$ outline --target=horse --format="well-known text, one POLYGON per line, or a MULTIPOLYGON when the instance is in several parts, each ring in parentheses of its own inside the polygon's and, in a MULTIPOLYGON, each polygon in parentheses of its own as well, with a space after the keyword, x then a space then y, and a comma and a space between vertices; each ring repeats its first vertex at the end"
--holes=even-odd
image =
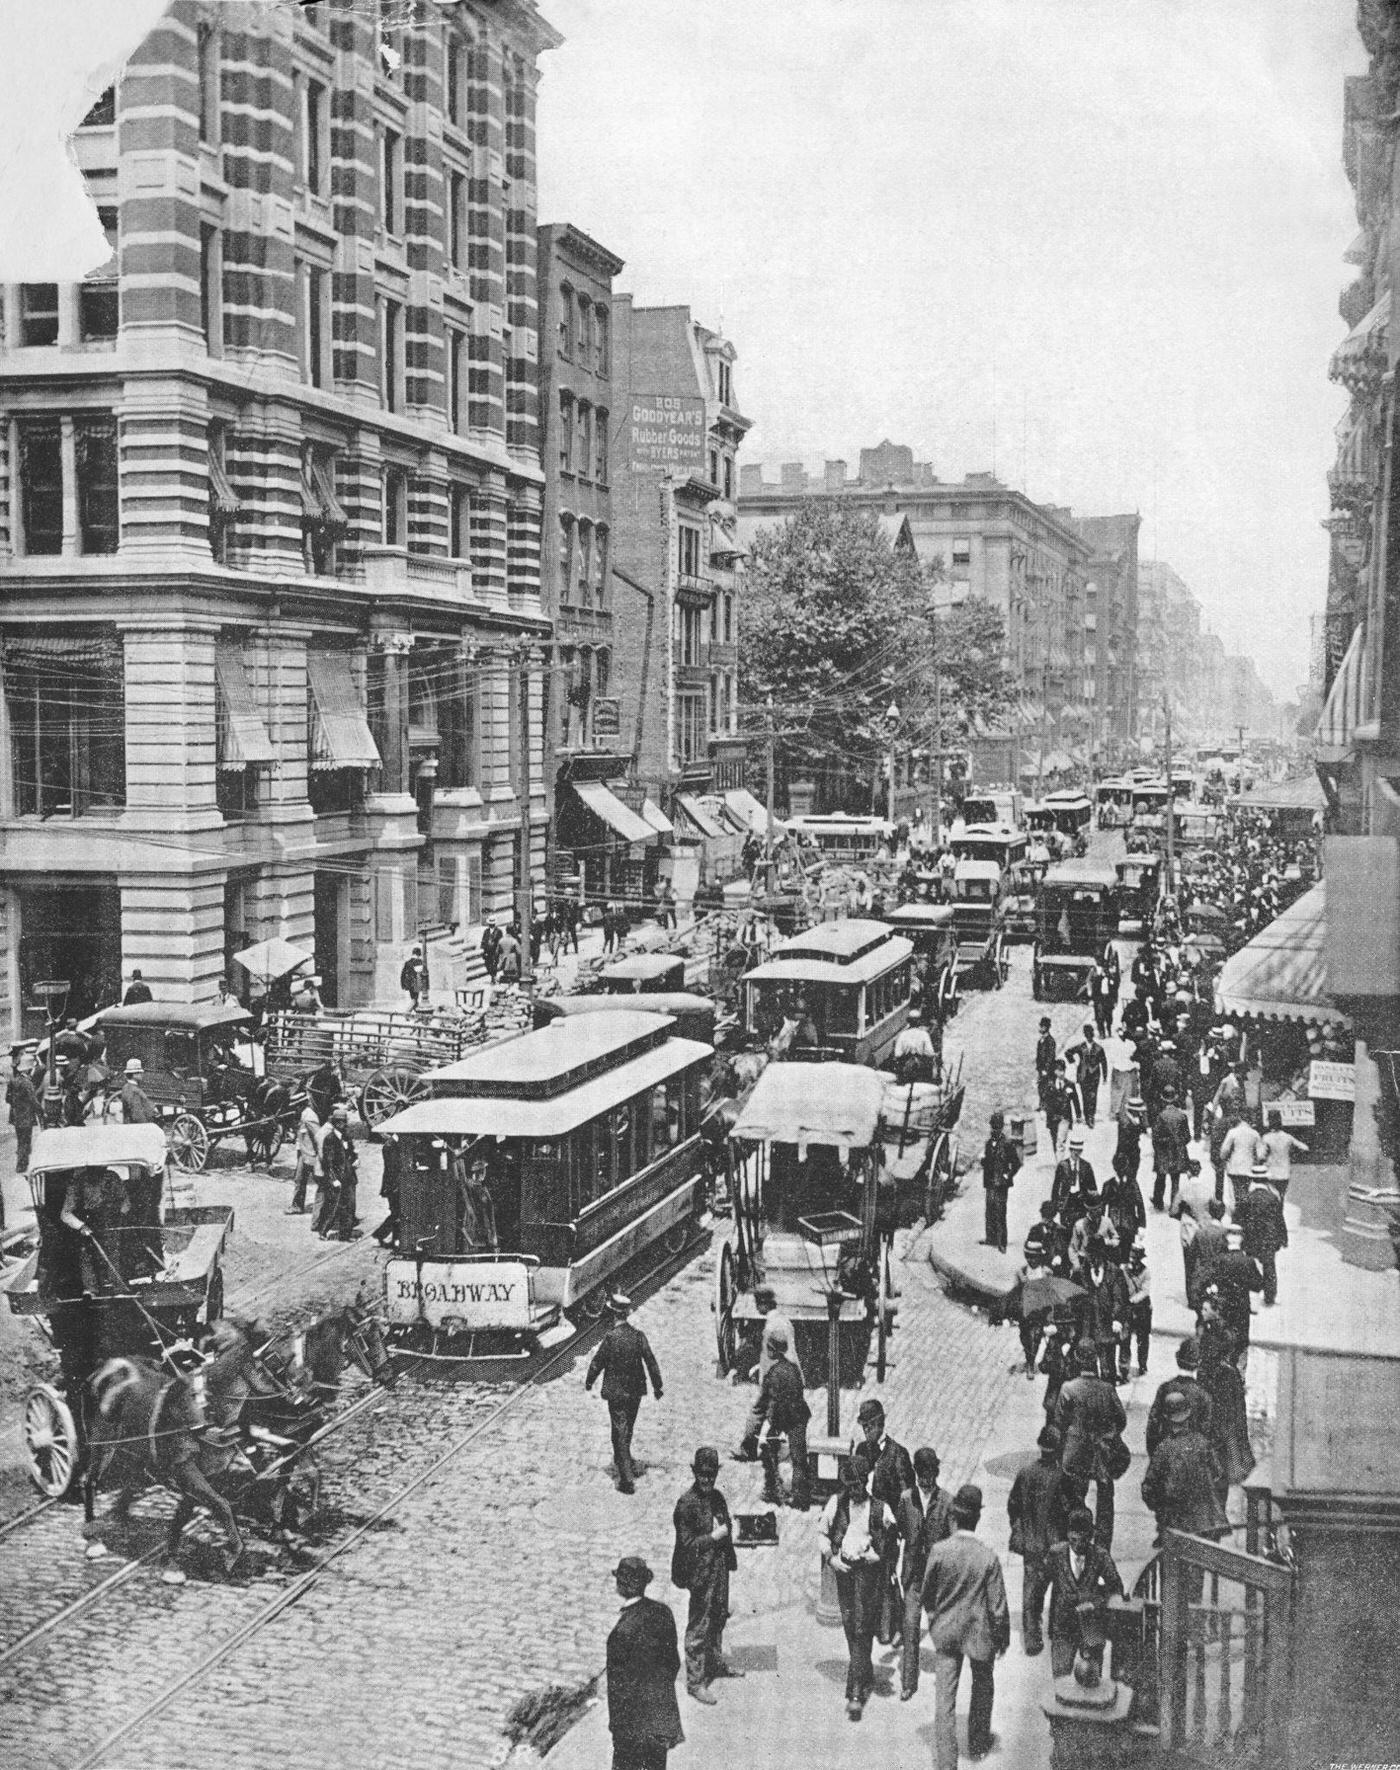
MULTIPOLYGON (((110 1516, 125 1519, 138 1488, 152 1481, 171 1487, 179 1497, 168 1528, 166 1554, 173 1563, 180 1537, 198 1505, 207 1508, 223 1531, 225 1569, 232 1573, 246 1550, 227 1490, 236 1498, 251 1482, 275 1472, 265 1508, 283 1539, 292 1522, 289 1498, 292 1474, 309 1440, 319 1428, 348 1363, 355 1363, 370 1380, 383 1380, 390 1369, 378 1322, 357 1299, 293 1334, 269 1340, 248 1324, 226 1319, 211 1330, 212 1361, 188 1375, 174 1376, 149 1360, 127 1357, 108 1360, 89 1381, 93 1400, 85 1494, 85 1512, 91 1520, 95 1487, 114 1468, 123 1484, 110 1516)), ((313 1467, 313 1507, 319 1500, 319 1475, 313 1467)))

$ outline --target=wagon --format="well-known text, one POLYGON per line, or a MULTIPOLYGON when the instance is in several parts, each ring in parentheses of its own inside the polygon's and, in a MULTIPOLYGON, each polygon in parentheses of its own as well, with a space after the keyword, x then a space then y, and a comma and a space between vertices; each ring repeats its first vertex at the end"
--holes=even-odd
POLYGON ((304 1085, 308 1077, 327 1063, 334 1065, 354 1095, 364 1126, 371 1129, 415 1101, 427 1098, 428 1090, 422 1079, 425 1072, 459 1060, 486 1038, 485 1012, 378 1011, 365 1009, 344 1014, 280 1012, 268 1017, 265 1050, 266 1073, 291 1086, 304 1085))
POLYGON ((1032 992, 1035 1000, 1057 999, 1068 1000, 1079 998, 1093 967, 1118 931, 1118 882, 1114 868, 1083 861, 1074 861, 1049 868, 1040 884, 1038 903, 1038 930, 1032 965, 1032 992))
POLYGON ((897 1221, 907 1227, 920 1213, 929 1224, 940 1217, 958 1169, 958 1129, 967 1090, 962 1078, 963 1058, 951 1070, 941 1070, 936 1082, 890 1083, 886 1086, 881 1125, 887 1175, 893 1183, 897 1221))
POLYGON ((850 1063, 775 1064, 763 1072, 730 1134, 734 1152, 733 1223, 718 1252, 713 1303, 719 1373, 735 1370, 758 1345, 763 1315, 755 1296, 759 1287, 773 1291, 777 1309, 792 1322, 797 1343, 794 1349, 810 1384, 825 1370, 831 1313, 835 1315, 841 1380, 858 1383, 874 1335, 880 1376, 897 1306, 891 1295, 888 1239, 879 1216, 884 1156, 879 1134, 884 1097, 884 1080, 870 1069, 850 1063))
POLYGON ((0 1281, 13 1313, 34 1318, 59 1353, 60 1382, 32 1385, 24 1400, 22 1426, 30 1476, 46 1497, 59 1498, 71 1489, 85 1461, 87 1381, 106 1359, 117 1356, 167 1358, 223 1312, 222 1254, 234 1221, 229 1207, 160 1208, 168 1155, 165 1135, 158 1125, 90 1125, 43 1130, 35 1138, 28 1178, 37 1222, 37 1242, 17 1269, 0 1281), (87 1222, 91 1237, 72 1226, 75 1221, 87 1222))
POLYGON ((1005 954, 1005 911, 1002 868, 992 859, 959 859, 953 875, 953 927, 957 942, 957 962, 961 976, 1001 989, 1009 970, 1005 954))
POLYGON ((912 942, 924 979, 923 1003, 926 1012, 932 1006, 939 1021, 944 1023, 956 1013, 959 1001, 958 941, 954 928, 954 906, 944 903, 910 902, 886 913, 885 919, 897 932, 912 942))
POLYGON ((244 1139, 249 1160, 270 1163, 295 1121, 299 1104, 291 1091, 254 1073, 249 1035, 253 1017, 236 1003, 195 1005, 151 1002, 104 1010, 95 1021, 105 1038, 113 1089, 119 1086, 127 1062, 136 1057, 143 1065, 141 1084, 166 1132, 172 1160, 183 1172, 202 1172, 214 1144, 233 1135, 244 1139))

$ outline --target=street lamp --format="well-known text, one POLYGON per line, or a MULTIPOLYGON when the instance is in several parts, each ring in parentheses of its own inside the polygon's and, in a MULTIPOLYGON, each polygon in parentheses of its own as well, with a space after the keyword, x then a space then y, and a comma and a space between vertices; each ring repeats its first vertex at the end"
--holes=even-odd
POLYGON ((44 1003, 48 1033, 43 1113, 45 1124, 51 1126, 61 1123, 62 1094, 57 1084, 55 1060, 56 1030, 63 1011, 54 1004, 65 1003, 71 986, 68 981, 50 979, 37 981, 32 987, 34 995, 44 1003))
POLYGON ((900 713, 897 703, 892 700, 887 710, 886 718, 889 729, 889 752, 888 759, 889 777, 888 800, 888 820, 892 825, 896 823, 896 781, 895 777, 896 757, 895 741, 900 713))

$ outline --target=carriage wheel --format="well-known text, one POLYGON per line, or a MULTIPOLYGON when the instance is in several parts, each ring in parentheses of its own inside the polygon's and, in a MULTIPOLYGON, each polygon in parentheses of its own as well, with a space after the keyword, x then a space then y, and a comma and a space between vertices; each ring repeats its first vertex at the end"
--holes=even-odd
POLYGON ((211 1274, 206 1292, 204 1314, 205 1325, 211 1324, 222 1317, 224 1302, 224 1281, 222 1271, 218 1268, 211 1274))
POLYGON ((76 1476, 80 1455, 77 1428, 71 1411, 63 1397, 49 1385, 38 1385, 27 1393, 24 1404, 23 1431, 31 1478, 40 1492, 50 1499, 60 1499, 70 1491, 76 1476))
POLYGON ((678 1256, 685 1248, 690 1238, 692 1223, 692 1219, 688 1216, 681 1219, 666 1231, 664 1239, 664 1247, 670 1256, 678 1256))
POLYGON ((886 1375, 890 1301, 889 1296, 889 1245, 881 1241, 878 1256, 879 1264, 876 1325, 877 1339, 876 1375, 878 1383, 883 1383, 886 1375))
POLYGON ((715 1306, 717 1361, 720 1375, 726 1375, 736 1366, 738 1349, 738 1335, 733 1313, 738 1293, 738 1286, 733 1248, 727 1241, 721 1249, 717 1265, 715 1306))
POLYGON ((183 1173, 196 1173, 204 1171, 209 1155, 210 1139, 202 1122, 191 1113, 181 1112, 173 1119, 168 1132, 168 1144, 173 1161, 183 1173))
POLYGON ((250 1163, 255 1161, 270 1167, 285 1140, 286 1128, 280 1119, 272 1118, 248 1134, 252 1153, 250 1163))
POLYGON ((361 1091, 359 1103, 360 1116, 368 1129, 373 1129, 411 1104, 429 1098, 431 1090, 419 1074, 402 1066, 378 1069, 367 1079, 361 1091))
POLYGON ((602 1317, 607 1307, 608 1296, 606 1286, 597 1286, 578 1301, 575 1307, 578 1313, 585 1321, 596 1322, 602 1317))
POLYGON ((951 1146, 948 1133, 944 1131, 938 1134, 930 1157, 929 1174, 927 1191, 926 1220, 931 1223, 940 1215, 944 1206, 951 1173, 951 1146))

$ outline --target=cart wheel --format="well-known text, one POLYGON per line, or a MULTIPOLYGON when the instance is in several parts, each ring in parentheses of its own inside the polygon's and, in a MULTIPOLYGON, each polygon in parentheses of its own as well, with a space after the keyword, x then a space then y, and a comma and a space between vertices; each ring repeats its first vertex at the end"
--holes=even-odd
POLYGON ((586 1294, 576 1306, 583 1319, 590 1322, 596 1322, 602 1317, 607 1307, 607 1292, 605 1287, 599 1285, 586 1294))
POLYGON ((951 1175, 951 1146, 948 1133, 944 1131, 938 1134, 930 1158, 925 1219, 931 1223, 940 1215, 945 1204, 948 1185, 951 1175))
POLYGON ((270 1167, 285 1139, 286 1129, 280 1120, 274 1120, 261 1127, 250 1136, 254 1160, 270 1167))
POLYGON ((876 1375, 878 1383, 883 1383, 886 1373, 889 1324, 889 1255, 888 1246, 882 1242, 879 1252, 879 1274, 877 1298, 877 1317, 876 1321, 877 1343, 876 1375))
POLYGON ((40 1492, 50 1499, 61 1499, 73 1486, 79 1463, 79 1443, 76 1425, 71 1410, 58 1391, 47 1385, 38 1385, 27 1393, 24 1404, 23 1431, 31 1478, 40 1492))
POLYGON ((202 1173, 207 1163, 210 1145, 209 1136, 202 1122, 191 1113, 181 1112, 173 1119, 168 1132, 168 1143, 173 1162, 183 1173, 202 1173))
POLYGON ((720 1375, 727 1375, 737 1362, 738 1336, 733 1313, 738 1291, 734 1251, 727 1241, 721 1249, 717 1266, 715 1308, 717 1361, 720 1375))
POLYGON ((361 1091, 359 1106, 360 1115, 367 1128, 372 1129, 414 1102, 427 1099, 431 1091, 420 1075, 402 1066, 377 1070, 367 1079, 361 1091))
POLYGON ((670 1256, 678 1256, 685 1248, 690 1238, 693 1219, 687 1217, 681 1219, 667 1230, 664 1239, 664 1247, 670 1256))
POLYGON ((206 1293, 204 1313, 204 1319, 206 1326, 222 1318, 224 1302, 224 1282, 222 1270, 217 1268, 211 1275, 206 1293))

